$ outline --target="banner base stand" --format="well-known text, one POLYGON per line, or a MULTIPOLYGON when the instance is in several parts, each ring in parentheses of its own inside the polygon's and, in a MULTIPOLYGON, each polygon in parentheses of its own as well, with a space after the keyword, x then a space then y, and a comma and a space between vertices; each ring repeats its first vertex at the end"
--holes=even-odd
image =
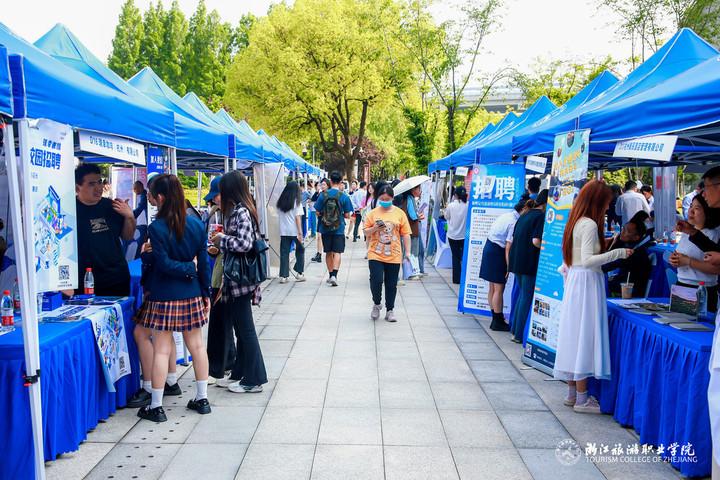
POLYGON ((553 373, 553 369, 546 365, 531 359, 523 355, 521 358, 523 364, 527 365, 552 377, 553 373))

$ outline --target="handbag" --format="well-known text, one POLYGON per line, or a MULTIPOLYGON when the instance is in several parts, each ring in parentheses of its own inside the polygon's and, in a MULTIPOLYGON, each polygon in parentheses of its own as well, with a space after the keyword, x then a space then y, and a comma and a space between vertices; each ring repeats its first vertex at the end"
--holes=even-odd
POLYGON ((269 247, 263 238, 258 238, 257 231, 253 222, 255 239, 251 251, 241 253, 233 252, 226 252, 223 261, 223 274, 225 278, 244 287, 255 286, 261 283, 267 279, 267 251, 269 247))

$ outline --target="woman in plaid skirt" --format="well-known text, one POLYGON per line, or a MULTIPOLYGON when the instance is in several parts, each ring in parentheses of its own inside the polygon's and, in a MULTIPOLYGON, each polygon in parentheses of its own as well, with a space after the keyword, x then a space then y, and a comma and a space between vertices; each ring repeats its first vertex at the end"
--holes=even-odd
POLYGON ((210 287, 210 274, 204 225, 201 221, 186 216, 183 188, 176 176, 164 174, 154 178, 149 190, 157 202, 158 212, 156 221, 151 224, 148 231, 153 252, 143 254, 143 262, 151 265, 146 280, 149 293, 137 316, 138 323, 153 331, 154 345, 151 403, 139 409, 138 416, 156 422, 165 422, 167 418, 162 407, 163 392, 168 370, 168 358, 176 352, 172 332, 182 332, 185 343, 192 356, 196 383, 196 397, 188 402, 187 408, 194 410, 201 414, 211 413, 207 398, 208 362, 201 329, 208 319, 210 287))
MULTIPOLYGON (((224 306, 225 322, 233 324, 237 339, 236 360, 229 378, 219 379, 216 384, 219 387, 226 387, 233 393, 257 393, 263 390, 262 384, 267 383, 266 371, 252 315, 251 305, 260 303, 260 285, 244 286, 223 278, 222 299, 224 306)), ((239 170, 224 174, 220 181, 220 194, 223 217, 226 221, 223 233, 216 232, 211 241, 226 255, 249 253, 253 248, 254 240, 259 237, 257 211, 245 177, 239 170)))

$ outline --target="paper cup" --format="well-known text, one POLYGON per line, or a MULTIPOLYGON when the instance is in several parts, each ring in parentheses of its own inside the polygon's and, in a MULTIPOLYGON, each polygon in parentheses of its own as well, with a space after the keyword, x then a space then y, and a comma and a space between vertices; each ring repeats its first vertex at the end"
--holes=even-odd
POLYGON ((623 299, 629 299, 633 298, 632 294, 634 285, 633 283, 621 283, 621 294, 623 299))

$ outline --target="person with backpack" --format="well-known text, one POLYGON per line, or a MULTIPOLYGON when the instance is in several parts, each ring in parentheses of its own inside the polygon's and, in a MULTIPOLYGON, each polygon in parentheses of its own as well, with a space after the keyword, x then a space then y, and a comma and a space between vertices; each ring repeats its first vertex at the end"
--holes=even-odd
POLYGON ((339 172, 335 171, 330 174, 331 188, 318 196, 315 207, 319 220, 319 229, 322 238, 323 250, 326 255, 326 263, 329 273, 328 283, 332 286, 338 286, 337 277, 341 262, 341 256, 345 248, 345 221, 354 210, 350 197, 345 193, 340 191, 340 185, 342 181, 342 176, 339 172))

